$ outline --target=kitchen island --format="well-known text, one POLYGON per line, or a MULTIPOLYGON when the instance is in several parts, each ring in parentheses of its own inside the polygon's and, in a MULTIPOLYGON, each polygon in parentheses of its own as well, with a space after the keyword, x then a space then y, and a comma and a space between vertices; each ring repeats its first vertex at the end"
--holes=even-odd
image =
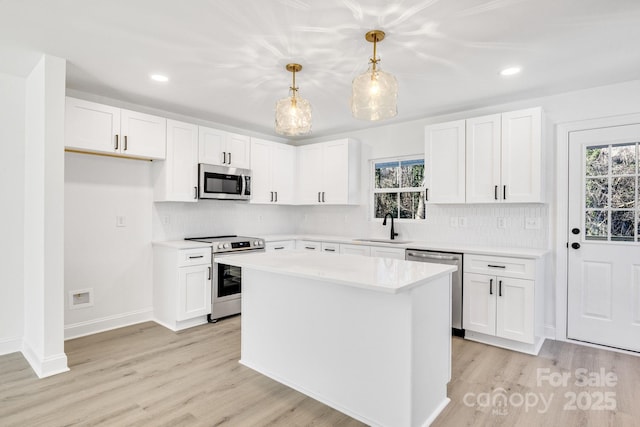
POLYGON ((287 251, 228 256, 224 258, 225 263, 242 267, 242 310, 241 363, 367 424, 375 426, 428 426, 447 404, 447 384, 450 380, 451 344, 450 299, 452 266, 348 255, 287 251))

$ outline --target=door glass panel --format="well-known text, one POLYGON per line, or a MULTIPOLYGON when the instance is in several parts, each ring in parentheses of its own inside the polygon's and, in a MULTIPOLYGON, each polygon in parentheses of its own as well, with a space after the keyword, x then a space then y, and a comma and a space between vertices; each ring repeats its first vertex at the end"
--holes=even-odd
POLYGON ((586 212, 585 219, 585 231, 586 239, 591 240, 606 240, 608 236, 608 215, 607 211, 590 211, 586 212))
POLYGON ((584 198, 585 208, 584 212, 585 240, 626 241, 638 241, 640 230, 638 206, 638 142, 618 144, 591 146, 586 148, 585 155, 584 198))

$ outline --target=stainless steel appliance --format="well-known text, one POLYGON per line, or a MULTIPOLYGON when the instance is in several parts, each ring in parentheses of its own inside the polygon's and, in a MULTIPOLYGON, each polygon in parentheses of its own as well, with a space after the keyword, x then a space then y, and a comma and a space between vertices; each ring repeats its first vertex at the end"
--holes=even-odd
POLYGON ((218 199, 241 200, 249 200, 251 196, 251 172, 249 169, 235 168, 215 165, 199 164, 198 171, 198 197, 201 199, 218 199))
POLYGON ((228 236, 198 237, 185 239, 195 241, 212 243, 212 306, 208 321, 213 322, 220 318, 237 314, 241 312, 241 268, 229 265, 217 259, 222 255, 230 255, 251 252, 265 252, 265 241, 259 238, 230 235, 228 236))
POLYGON ((463 253, 440 252, 412 249, 407 249, 405 259, 411 261, 452 265, 458 266, 458 270, 452 274, 452 334, 458 336, 464 337, 464 330, 462 326, 463 280, 463 276, 462 272, 463 266, 463 253))

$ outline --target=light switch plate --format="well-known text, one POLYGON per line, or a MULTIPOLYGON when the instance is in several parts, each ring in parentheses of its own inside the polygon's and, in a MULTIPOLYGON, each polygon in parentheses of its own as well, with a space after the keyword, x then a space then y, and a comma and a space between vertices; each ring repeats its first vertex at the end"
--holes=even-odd
POLYGON ((526 217, 525 220, 525 229, 540 229, 541 225, 540 224, 540 218, 536 217, 526 217))
POLYGON ((458 226, 461 227, 467 227, 467 218, 465 217, 458 217, 458 226))
POLYGON ((506 220, 504 217, 501 217, 497 218, 497 228, 501 228, 502 229, 506 228, 506 220))
POLYGON ((126 217, 124 216, 116 216, 116 226, 119 227, 126 227, 126 217))

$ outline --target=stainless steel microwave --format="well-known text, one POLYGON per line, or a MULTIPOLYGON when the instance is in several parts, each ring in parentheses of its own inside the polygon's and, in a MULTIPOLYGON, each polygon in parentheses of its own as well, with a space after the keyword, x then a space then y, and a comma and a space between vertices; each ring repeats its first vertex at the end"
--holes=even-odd
POLYGON ((249 200, 251 196, 251 171, 248 169, 237 168, 205 164, 199 164, 198 171, 199 178, 198 183, 198 198, 203 199, 249 200))

